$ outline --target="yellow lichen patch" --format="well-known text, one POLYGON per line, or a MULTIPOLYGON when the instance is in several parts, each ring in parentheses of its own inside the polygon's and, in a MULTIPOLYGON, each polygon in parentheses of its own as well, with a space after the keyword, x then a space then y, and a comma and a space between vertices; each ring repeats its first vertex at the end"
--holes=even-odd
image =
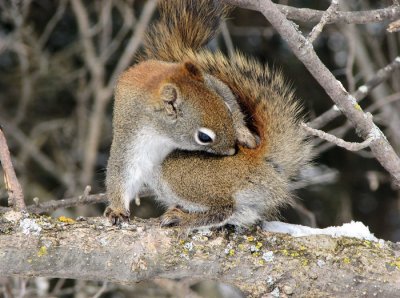
POLYGON ((258 243, 254 246, 259 250, 263 245, 261 242, 257 242, 258 243))
POLYGON ((295 252, 291 252, 290 255, 292 257, 297 257, 301 255, 299 253, 294 251, 295 252))
POLYGON ((372 244, 371 241, 365 240, 363 241, 365 242, 363 242, 365 246, 370 248, 371 246, 372 248, 372 244))
POLYGON ((28 263, 32 263, 32 259, 28 259, 27 261, 28 263))
POLYGON ((390 266, 395 267, 400 270, 400 258, 397 258, 397 259, 389 264, 390 266))
POLYGON ((362 110, 361 106, 357 103, 355 104, 354 105, 354 106, 357 110, 362 111, 362 110))
POLYGON ((348 264, 351 262, 350 258, 349 257, 345 257, 343 260, 343 263, 348 264))
POLYGON ((228 256, 233 256, 235 254, 235 250, 234 249, 230 249, 228 254, 230 255, 228 256))
POLYGON ((46 246, 42 246, 42 248, 41 246, 37 254, 39 258, 40 257, 41 257, 47 254, 47 250, 46 246))
POLYGON ((71 224, 75 223, 75 220, 72 219, 64 216, 60 216, 58 219, 58 221, 69 224, 71 224))
POLYGON ((248 236, 247 239, 248 243, 249 242, 255 241, 255 238, 252 236, 248 236))
POLYGON ((303 259, 301 262, 303 266, 307 266, 309 263, 310 262, 306 259, 303 259))
POLYGON ((285 249, 281 250, 281 251, 283 255, 288 256, 289 254, 289 252, 285 249))
POLYGON ((245 250, 245 245, 241 243, 238 245, 238 249, 242 251, 245 250))

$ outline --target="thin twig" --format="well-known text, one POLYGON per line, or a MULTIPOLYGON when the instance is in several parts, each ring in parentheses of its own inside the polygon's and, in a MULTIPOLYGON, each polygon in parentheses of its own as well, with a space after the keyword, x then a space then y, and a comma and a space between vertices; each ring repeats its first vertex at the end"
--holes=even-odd
MULTIPOLYGON (((367 81, 364 85, 360 86, 357 90, 353 95, 357 102, 359 102, 367 96, 371 90, 380 84, 384 81, 388 79, 395 69, 400 69, 400 57, 398 57, 388 65, 378 71, 374 77, 367 81)), ((308 125, 314 128, 320 128, 334 119, 341 114, 337 107, 333 105, 333 107, 308 123, 308 125)))
MULTIPOLYGON (((351 37, 351 35, 346 28, 342 28, 344 35, 346 35, 348 43, 348 51, 346 67, 346 71, 345 71, 348 84, 348 88, 350 93, 354 94, 356 87, 356 82, 353 73, 354 64, 355 60, 356 49, 354 40, 351 37)), ((356 100, 358 100, 357 98, 356 96, 356 100)))
MULTIPOLYGON (((387 21, 394 21, 400 17, 400 7, 398 4, 394 4, 386 8, 374 10, 364 11, 360 11, 348 12, 340 11, 335 14, 329 19, 328 24, 335 23, 360 24, 374 23, 378 22, 387 21)), ((311 22, 316 23, 320 21, 324 13, 324 11, 305 8, 297 8, 289 6, 276 4, 276 7, 289 19, 297 21, 306 22, 311 22)))
MULTIPOLYGON (((50 213, 58 209, 65 208, 69 208, 79 206, 94 204, 103 203, 107 203, 108 201, 106 194, 102 193, 89 195, 86 190, 82 196, 57 200, 53 200, 41 203, 36 197, 34 203, 26 208, 29 213, 36 214, 50 213)), ((139 195, 141 198, 153 196, 154 194, 150 189, 144 188, 139 195)), ((4 207, 0 207, 0 213, 4 213, 10 210, 10 208, 4 207)))
POLYGON ((4 175, 5 185, 9 196, 8 205, 13 207, 17 211, 21 211, 27 208, 25 204, 23 192, 20 184, 18 180, 11 160, 10 153, 8 148, 6 139, 3 132, 2 128, 0 126, 0 160, 4 171, 4 175))
POLYGON ((136 53, 143 40, 143 37, 146 30, 157 5, 157 0, 150 0, 146 2, 146 3, 142 11, 141 16, 137 23, 135 27, 135 31, 130 39, 127 44, 124 51, 120 57, 116 67, 113 72, 109 81, 109 86, 113 87, 116 80, 122 71, 128 67, 131 62, 133 57, 136 53))
POLYGON ((398 101, 400 101, 400 92, 398 92, 390 95, 370 105, 366 110, 366 112, 368 112, 372 113, 379 109, 380 109, 385 105, 398 101))
POLYGON ((309 35, 308 39, 310 43, 313 43, 322 31, 325 25, 329 23, 330 19, 337 13, 339 7, 338 0, 332 0, 330 5, 326 11, 323 14, 320 21, 319 22, 312 30, 309 35))
POLYGON ((229 57, 232 57, 234 53, 234 47, 230 33, 228 28, 226 22, 222 22, 221 25, 221 31, 225 44, 227 48, 229 57))
POLYGON ((55 297, 60 296, 59 293, 59 292, 62 288, 64 285, 66 281, 66 279, 65 278, 61 278, 57 280, 56 284, 52 290, 49 295, 51 297, 55 297))
MULTIPOLYGON (((94 204, 99 203, 103 203, 107 202, 106 194, 101 193, 99 194, 89 195, 84 200, 81 196, 79 197, 57 200, 53 200, 41 203, 38 201, 32 205, 27 206, 27 212, 34 214, 39 214, 48 213, 61 208, 67 208, 84 205, 94 204)), ((0 213, 4 213, 10 210, 8 208, 0 207, 0 213)))
POLYGON ((91 38, 89 19, 87 12, 83 4, 80 0, 71 0, 72 7, 75 15, 76 15, 78 25, 83 47, 83 53, 85 58, 85 62, 89 69, 91 73, 94 77, 102 77, 104 72, 102 66, 99 62, 92 39, 91 38))
POLYGON ((108 286, 108 282, 104 281, 101 287, 95 295, 94 294, 92 298, 97 298, 101 297, 102 294, 106 291, 108 286))
POLYGON ((39 38, 38 42, 39 48, 41 48, 42 49, 53 31, 57 24, 62 18, 66 9, 68 1, 66 0, 61 0, 59 5, 58 6, 56 11, 52 17, 47 24, 43 32, 39 38))
POLYGON ((293 208, 301 215, 307 219, 309 220, 308 226, 315 228, 318 227, 315 214, 304 206, 305 205, 300 202, 296 201, 293 204, 293 208))
MULTIPOLYGON (((329 134, 332 134, 338 137, 342 137, 345 136, 348 131, 352 128, 351 124, 347 121, 341 126, 331 130, 330 132, 329 130, 329 134)), ((325 141, 321 139, 317 139, 317 144, 315 145, 318 145, 315 150, 315 153, 319 155, 320 154, 323 152, 324 152, 335 146, 335 144, 328 142, 323 142, 325 141)))
POLYGON ((352 142, 348 142, 333 135, 327 133, 323 131, 312 128, 308 126, 304 123, 302 123, 302 127, 311 135, 316 136, 322 139, 335 144, 340 147, 344 148, 350 151, 358 151, 370 146, 371 143, 377 139, 376 135, 372 133, 371 134, 366 140, 360 143, 352 142))
POLYGON ((10 123, 5 126, 7 132, 9 132, 10 137, 17 141, 21 147, 27 148, 27 152, 32 158, 36 162, 44 169, 49 173, 53 175, 56 179, 64 185, 67 186, 69 185, 69 179, 58 170, 56 164, 49 158, 44 154, 41 151, 18 127, 10 123))

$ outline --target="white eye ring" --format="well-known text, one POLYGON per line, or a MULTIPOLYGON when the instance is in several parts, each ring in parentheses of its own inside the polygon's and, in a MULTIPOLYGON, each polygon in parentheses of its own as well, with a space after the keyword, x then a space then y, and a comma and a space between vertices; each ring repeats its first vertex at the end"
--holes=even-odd
POLYGON ((216 136, 214 132, 211 130, 207 128, 201 127, 195 132, 194 136, 195 140, 198 144, 203 145, 203 146, 212 144, 215 140, 216 136))

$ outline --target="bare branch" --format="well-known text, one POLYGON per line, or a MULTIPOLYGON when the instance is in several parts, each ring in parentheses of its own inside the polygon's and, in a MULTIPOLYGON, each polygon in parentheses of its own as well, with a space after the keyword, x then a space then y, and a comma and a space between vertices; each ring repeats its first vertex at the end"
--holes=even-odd
POLYGON ((228 3, 260 11, 275 28, 279 32, 281 36, 288 44, 294 53, 302 62, 352 124, 360 136, 365 139, 369 138, 371 134, 376 135, 376 140, 369 145, 373 154, 380 163, 392 176, 396 185, 400 186, 400 160, 382 132, 362 110, 354 98, 345 90, 343 86, 333 75, 321 61, 315 52, 312 46, 298 31, 290 21, 288 21, 271 0, 258 1, 256 0, 225 0, 228 3))
MULTIPOLYGON (((41 203, 38 198, 34 198, 34 204, 30 205, 26 208, 27 212, 33 214, 37 214, 50 213, 58 209, 64 208, 68 208, 93 204, 104 203, 108 202, 106 194, 102 193, 89 195, 90 188, 86 187, 86 188, 82 196, 72 198, 68 198, 57 200, 52 200, 45 202, 41 203)), ((143 188, 140 192, 139 196, 142 198, 154 196, 154 192, 147 188, 143 188)), ((12 209, 5 207, 0 207, 0 213, 4 213, 12 209)))
POLYGON ((324 27, 337 12, 339 7, 339 5, 338 0, 332 0, 330 5, 328 9, 324 12, 319 23, 313 28, 309 35, 308 40, 312 44, 318 36, 322 31, 324 27))
POLYGON ((69 183, 69 178, 61 173, 59 171, 56 166, 54 162, 45 155, 40 150, 19 128, 9 123, 5 125, 6 130, 13 139, 17 141, 18 145, 19 143, 21 147, 27 148, 27 152, 32 158, 36 162, 44 169, 51 174, 60 182, 67 187, 69 183))
POLYGON ((109 86, 114 86, 116 80, 120 73, 128 67, 142 42, 145 31, 157 6, 157 0, 148 0, 145 5, 142 11, 141 16, 135 27, 135 31, 134 33, 128 42, 123 53, 120 58, 117 65, 114 70, 112 74, 109 82, 109 86))
MULTIPOLYGON (((375 10, 365 11, 345 12, 339 11, 332 16, 328 21, 328 24, 335 23, 360 24, 364 24, 385 21, 389 20, 394 21, 400 17, 400 6, 397 4, 393 4, 393 5, 383 9, 379 9, 375 10)), ((289 19, 297 21, 306 22, 311 22, 316 23, 320 21, 324 14, 324 11, 316 10, 305 8, 297 8, 289 6, 276 4, 280 11, 289 19)), ((239 5, 244 8, 248 8, 252 9, 254 3, 251 1, 242 1, 239 5)))
POLYGON ((376 110, 380 109, 385 105, 398 101, 400 101, 400 92, 399 92, 388 96, 374 103, 367 108, 366 111, 371 113, 376 111, 376 110))
POLYGON ((6 139, 3 132, 2 128, 0 126, 0 159, 4 172, 4 176, 5 184, 9 197, 8 204, 13 207, 17 211, 25 210, 26 206, 24 200, 23 192, 16 175, 13 167, 6 139))
MULTIPOLYGON (((364 85, 360 86, 357 90, 353 95, 357 102, 358 102, 365 98, 369 93, 373 89, 384 81, 390 77, 394 70, 400 69, 400 57, 398 57, 388 65, 378 71, 374 77, 367 81, 364 85)), ((335 106, 330 109, 308 123, 308 125, 315 128, 319 128, 323 126, 331 121, 341 114, 339 110, 335 106)))
POLYGON ((39 48, 43 48, 45 44, 50 36, 50 35, 56 26, 63 16, 67 6, 67 0, 61 0, 59 6, 58 6, 56 11, 52 18, 50 19, 42 33, 38 41, 39 47, 39 48))
POLYGON ((97 292, 92 298, 100 298, 103 293, 107 290, 108 282, 103 282, 103 283, 101 287, 97 292))
MULTIPOLYGON (((81 196, 76 198, 70 198, 58 200, 53 200, 41 203, 37 199, 34 205, 30 205, 26 208, 28 213, 37 214, 50 213, 58 209, 74 207, 84 205, 94 204, 101 203, 106 203, 107 201, 106 195, 102 193, 98 194, 88 195, 84 197, 81 196)), ((0 207, 0 213, 8 212, 9 208, 0 207)))
POLYGON ((347 142, 333 135, 327 133, 323 131, 312 128, 308 126, 304 123, 302 123, 302 127, 311 135, 318 137, 329 142, 333 143, 338 146, 346 149, 350 151, 358 151, 364 149, 369 146, 375 139, 376 141, 376 135, 372 134, 364 141, 360 143, 352 142, 347 142))
POLYGON ((80 0, 71 0, 72 7, 76 16, 83 47, 84 51, 83 52, 85 57, 85 61, 91 73, 95 77, 103 77, 103 70, 102 65, 99 60, 97 56, 93 42, 91 38, 89 19, 85 8, 80 0))
POLYGON ((221 32, 226 46, 228 51, 229 56, 232 57, 234 52, 234 47, 230 33, 228 28, 226 22, 222 22, 221 25, 221 32))

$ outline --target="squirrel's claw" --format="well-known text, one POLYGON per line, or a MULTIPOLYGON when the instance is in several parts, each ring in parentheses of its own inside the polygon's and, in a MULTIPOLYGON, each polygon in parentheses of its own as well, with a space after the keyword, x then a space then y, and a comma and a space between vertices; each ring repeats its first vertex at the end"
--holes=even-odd
POLYGON ((125 222, 129 222, 130 216, 130 212, 126 210, 114 210, 112 207, 108 206, 105 211, 104 214, 110 221, 112 225, 121 226, 122 223, 125 222))
POLYGON ((259 139, 257 139, 257 136, 252 133, 245 127, 246 128, 241 128, 237 129, 237 135, 238 143, 241 145, 250 149, 252 149, 256 148, 259 143, 259 139))
POLYGON ((169 209, 162 215, 160 223, 161 227, 167 227, 180 226, 183 222, 185 216, 185 212, 182 210, 178 208, 174 207, 174 208, 169 209))

